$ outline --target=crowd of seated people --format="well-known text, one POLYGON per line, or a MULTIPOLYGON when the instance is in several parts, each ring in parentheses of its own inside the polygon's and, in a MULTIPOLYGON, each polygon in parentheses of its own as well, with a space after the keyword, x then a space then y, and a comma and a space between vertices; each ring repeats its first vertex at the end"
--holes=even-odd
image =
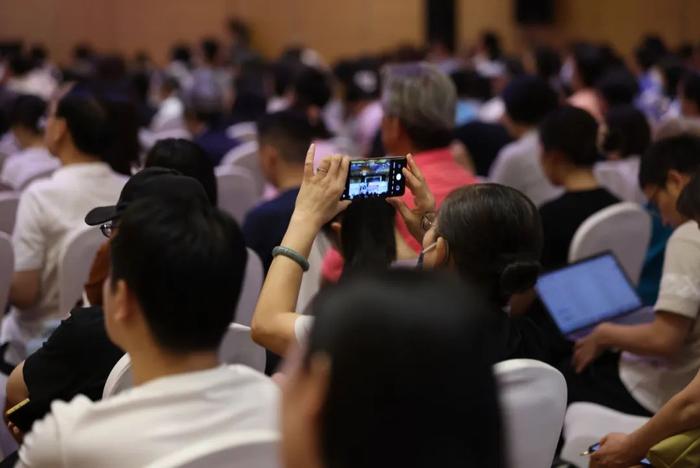
POLYGON ((376 55, 362 53, 328 65, 315 50, 295 45, 271 60, 253 50, 251 32, 242 20, 227 23, 228 44, 209 36, 194 46, 179 42, 162 68, 143 53, 131 60, 78 45, 69 64, 55 65, 43 47, 0 49, 0 190, 19 199, 11 240, 14 257, 6 312, 0 325, 0 369, 5 375, 6 430, 0 430, 1 466, 145 466, 177 451, 225 436, 267 433, 279 439, 281 464, 286 467, 506 467, 512 456, 506 432, 512 413, 503 410, 506 384, 496 378, 494 368, 513 359, 542 361, 566 382, 565 403, 587 402, 652 419, 630 435, 599 433, 603 443, 590 462, 599 467, 632 467, 656 444, 669 436, 700 427, 700 327, 700 49, 671 49, 656 35, 642 38, 630 66, 609 44, 575 42, 562 49, 535 43, 521 56, 509 55, 494 32, 485 32, 472 47, 456 53, 437 40, 425 48, 405 45, 376 55), (642 269, 637 292, 653 309, 653 317, 640 324, 598 323, 578 339, 563 337, 535 289, 540 275, 569 265, 574 238, 590 217, 624 201, 649 214, 651 233, 648 249, 637 253, 642 269), (220 361, 219 348, 236 315, 254 257, 261 259, 264 275, 249 327, 250 345, 266 350, 265 372, 220 361), (403 196, 341 202, 353 158, 405 156, 403 196), (59 299, 62 256, 73 234, 90 226, 107 236, 87 261, 83 298, 62 311, 59 299), (242 172, 266 185, 239 224, 224 211, 216 177, 238 164, 232 156, 242 147, 255 153, 242 172), (127 355, 132 388, 103 398, 109 373, 127 355), (298 299, 313 266, 313 299, 299 311, 298 299), (26 414, 22 423, 12 418, 18 406, 26 414), (311 251, 328 244, 314 262, 311 251))

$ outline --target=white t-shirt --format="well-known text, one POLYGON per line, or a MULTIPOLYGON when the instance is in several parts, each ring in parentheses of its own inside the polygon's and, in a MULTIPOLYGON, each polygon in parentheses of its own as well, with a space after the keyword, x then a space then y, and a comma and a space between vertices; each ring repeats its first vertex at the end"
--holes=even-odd
POLYGON ((667 244, 659 297, 654 310, 677 314, 693 321, 692 328, 681 350, 670 359, 654 359, 644 358, 623 352, 620 363, 620 378, 632 396, 643 406, 652 412, 656 412, 672 397, 689 384, 700 368, 700 323, 697 319, 700 308, 700 231, 695 221, 689 221, 676 229, 667 244))
POLYGON ((625 159, 599 162, 594 167, 594 174, 597 181, 605 188, 622 200, 641 204, 645 204, 647 200, 639 186, 638 180, 640 164, 640 158, 636 156, 631 156, 625 159))
POLYGON ((16 272, 41 270, 39 300, 32 308, 23 310, 13 309, 3 321, 0 342, 12 341, 22 344, 42 333, 42 323, 48 319, 57 319, 65 316, 70 312, 58 310, 58 264, 66 236, 77 228, 84 227, 84 216, 95 207, 116 204, 127 178, 113 171, 105 162, 94 162, 68 165, 57 169, 50 178, 33 182, 21 195, 12 239, 14 251, 16 272))
POLYGON ((184 106, 182 102, 178 97, 173 95, 165 99, 160 105, 157 112, 153 117, 149 126, 151 131, 157 133, 172 130, 185 130, 186 128, 184 120, 184 106))
POLYGON ((52 156, 46 148, 42 147, 30 147, 8 157, 4 163, 0 175, 0 181, 18 191, 24 187, 28 182, 39 175, 54 171, 60 167, 60 162, 57 157, 52 156))
POLYGON ((298 344, 305 344, 308 340, 309 335, 314 322, 314 317, 310 315, 299 315, 296 319, 294 323, 294 331, 296 340, 298 344))
POLYGON ((562 195, 564 190, 551 184, 545 175, 540 161, 541 149, 538 134, 535 130, 530 130, 517 140, 503 147, 492 165, 489 176, 490 181, 514 188, 522 192, 532 200, 535 205, 539 206, 562 195))
POLYGON ((278 430, 279 389, 269 378, 245 366, 233 365, 207 370, 159 378, 99 402, 93 402, 84 396, 78 396, 69 403, 56 401, 51 405, 51 413, 42 420, 35 423, 20 449, 18 467, 120 468, 145 466, 181 448, 221 435, 250 430, 278 430))

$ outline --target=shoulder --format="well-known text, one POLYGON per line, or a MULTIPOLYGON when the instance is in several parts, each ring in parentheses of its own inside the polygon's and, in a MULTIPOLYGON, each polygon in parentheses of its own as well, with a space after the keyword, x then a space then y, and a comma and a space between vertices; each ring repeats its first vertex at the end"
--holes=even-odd
POLYGON ((683 224, 674 230, 669 240, 669 243, 677 244, 681 244, 685 243, 694 245, 700 250, 700 228, 695 221, 688 221, 683 224))

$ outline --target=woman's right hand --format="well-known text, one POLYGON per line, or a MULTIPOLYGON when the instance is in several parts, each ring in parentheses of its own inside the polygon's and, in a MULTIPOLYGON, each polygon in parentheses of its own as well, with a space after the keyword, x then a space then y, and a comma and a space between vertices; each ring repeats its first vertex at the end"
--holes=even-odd
POLYGON ((331 220, 340 212, 348 207, 351 201, 340 201, 341 196, 345 188, 350 159, 346 156, 330 156, 323 161, 314 174, 313 166, 315 151, 315 145, 311 144, 307 153, 304 170, 304 178, 298 194, 292 220, 308 223, 318 230, 326 223, 331 220))
POLYGON ((413 197, 414 208, 409 208, 405 202, 400 198, 390 198, 386 200, 395 207, 405 221, 407 227, 413 236, 418 242, 422 242, 425 231, 423 227, 423 221, 424 215, 436 214, 436 204, 435 199, 420 169, 416 163, 413 156, 409 154, 407 157, 407 167, 403 169, 406 185, 413 197))

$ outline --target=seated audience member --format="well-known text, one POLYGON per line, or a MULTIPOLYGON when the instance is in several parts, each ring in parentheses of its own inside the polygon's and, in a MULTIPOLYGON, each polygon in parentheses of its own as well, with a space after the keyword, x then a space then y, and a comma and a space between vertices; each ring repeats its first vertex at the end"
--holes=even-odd
POLYGON ((667 244, 663 274, 653 322, 639 325, 600 324, 586 337, 576 343, 572 369, 566 370, 570 401, 592 401, 627 413, 645 415, 656 412, 672 397, 683 389, 692 379, 700 364, 700 328, 696 319, 700 308, 700 296, 688 292, 696 289, 700 279, 700 233, 695 222, 688 221, 675 207, 678 196, 690 178, 700 167, 700 140, 689 135, 658 141, 642 157, 640 169, 640 184, 648 198, 660 211, 664 222, 677 227, 667 244), (623 353, 603 353, 613 348, 623 353))
POLYGON ((217 166, 223 158, 238 142, 227 135, 223 117, 223 105, 221 96, 217 94, 218 86, 214 81, 206 83, 214 89, 195 86, 190 93, 185 111, 185 121, 187 129, 192 136, 194 142, 202 148, 213 165, 217 166))
POLYGON ((599 122, 603 122, 603 112, 602 103, 594 87, 595 84, 605 71, 607 64, 605 53, 603 48, 595 45, 584 43, 574 45, 572 52, 573 74, 571 85, 573 89, 573 94, 568 98, 568 103, 573 106, 586 110, 599 122))
POLYGON ((570 244, 579 226, 589 217, 602 209, 619 202, 619 199, 600 186, 593 173, 593 167, 599 155, 597 146, 598 132, 598 125, 589 113, 578 108, 568 106, 559 109, 548 115, 541 124, 539 133, 542 146, 542 164, 545 174, 551 183, 564 189, 564 194, 540 207, 544 236, 544 244, 542 263, 545 268, 555 268, 567 264, 570 244))
POLYGON ((479 75, 476 71, 460 69, 452 72, 450 77, 455 85, 458 97, 458 100, 456 108, 455 123, 458 127, 478 119, 479 110, 482 104, 490 98, 490 83, 487 79, 479 75))
POLYGON ((545 176, 541 163, 541 150, 537 127, 547 114, 558 107, 558 96, 545 81, 536 77, 524 76, 513 79, 501 94, 507 110, 504 119, 506 128, 515 141, 505 146, 499 153, 490 170, 489 181, 516 188, 527 196, 538 206, 561 195, 561 189, 553 185, 545 176))
POLYGON ((180 89, 177 79, 166 75, 160 87, 160 103, 157 110, 150 123, 150 130, 155 133, 171 130, 179 130, 184 129, 184 106, 178 94, 180 89))
MULTIPOLYGON (((147 154, 144 168, 157 167, 172 169, 183 175, 192 177, 200 182, 213 206, 217 206, 217 185, 213 167, 201 148, 196 144, 188 140, 171 138, 158 141, 147 154)), ((102 286, 109 273, 109 240, 101 246, 96 255, 87 281, 85 285, 85 291, 89 304, 102 306, 103 302, 102 286)))
POLYGON ((561 83, 560 74, 562 66, 562 61, 559 52, 550 47, 544 46, 537 46, 524 57, 524 66, 526 73, 538 76, 547 82, 557 94, 559 96, 563 95, 563 87, 561 83))
POLYGON ((594 167, 594 174, 599 183, 621 200, 635 202, 641 204, 646 203, 646 199, 640 189, 638 182, 640 158, 651 143, 651 130, 647 120, 643 113, 631 105, 625 105, 612 108, 606 114, 605 118, 607 133, 604 149, 606 153, 606 161, 596 163, 594 167))
POLYGON ((64 317, 69 311, 58 310, 58 264, 63 241, 70 232, 82 226, 82 220, 88 210, 97 205, 114 203, 127 179, 117 174, 99 158, 109 143, 105 136, 106 115, 101 106, 92 98, 86 95, 68 95, 51 105, 45 137, 49 151, 58 157, 62 166, 48 179, 35 182, 23 192, 19 204, 13 238, 15 258, 15 272, 12 279, 9 300, 14 307, 3 322, 0 342, 10 343, 7 361, 17 363, 27 356, 27 343, 43 334, 49 321, 64 317))
POLYGON ((353 62, 349 75, 345 81, 344 86, 343 102, 347 116, 345 124, 346 132, 358 149, 358 156, 367 157, 371 150, 373 141, 380 128, 383 115, 381 104, 379 100, 381 88, 379 69, 376 61, 369 59, 353 62))
POLYGON ((22 189, 33 179, 44 174, 48 175, 60 165, 59 160, 51 155, 45 146, 43 132, 40 121, 44 118, 46 110, 46 104, 41 98, 30 95, 24 95, 16 98, 9 111, 9 122, 12 134, 22 150, 8 157, 2 165, 2 170, 0 174, 0 182, 12 190, 18 191, 22 189))
MULTIPOLYGON (((499 309, 506 307, 512 294, 524 291, 534 286, 539 269, 538 259, 541 249, 541 229, 537 209, 525 196, 513 189, 493 184, 475 185, 458 189, 449 195, 436 216, 434 199, 414 158, 409 156, 408 168, 404 173, 417 206, 411 209, 398 199, 394 201, 415 237, 423 239, 424 264, 428 267, 456 270, 467 283, 477 285, 489 299, 493 313, 491 318, 496 328, 495 347, 498 360, 521 357, 549 360, 546 338, 528 318, 508 318, 507 313, 499 309)), ((271 350, 282 355, 292 342, 305 342, 312 318, 293 313, 301 281, 302 267, 279 254, 273 262, 264 283, 252 322, 253 340, 271 350)), ((347 161, 334 158, 326 172, 321 167, 315 175, 307 168, 292 219, 281 245, 296 252, 302 262, 308 257, 314 239, 321 227, 339 211, 347 207, 347 202, 339 202, 347 174, 347 161)), ((307 162, 314 156, 310 150, 307 162)))
POLYGON ((264 116, 258 123, 259 157, 261 169, 267 181, 277 190, 278 194, 274 199, 264 202, 251 210, 246 216, 243 226, 243 232, 248 246, 255 251, 262 260, 265 271, 267 271, 272 261, 272 249, 281 242, 292 214, 297 194, 303 178, 304 164, 306 153, 312 138, 312 128, 304 115, 294 111, 283 111, 264 116))
MULTIPOLYGON (((8 379, 7 388, 7 408, 11 407, 29 397, 32 413, 39 420, 50 411, 50 403, 56 399, 68 401, 79 394, 84 394, 94 401, 101 399, 103 387, 108 374, 124 352, 109 340, 104 327, 104 315, 102 307, 102 292, 98 301, 91 301, 92 307, 74 309, 68 319, 62 322, 43 345, 15 368, 8 379)), ((188 155, 197 153, 188 153, 188 146, 197 147, 193 143, 183 140, 163 140, 154 147, 149 156, 151 160, 158 160, 164 166, 147 168, 133 176, 124 187, 117 204, 119 210, 97 208, 88 213, 85 221, 91 225, 105 225, 104 233, 113 234, 123 211, 130 205, 141 199, 174 196, 180 196, 180 190, 190 194, 192 190, 189 181, 168 167, 177 166, 176 162, 185 160, 188 155)), ((96 257, 91 274, 101 287, 109 275, 110 259, 108 241, 96 257)), ((207 178, 196 177, 206 190, 207 178)), ((187 164, 179 164, 180 168, 188 169, 187 164)), ((95 293, 86 288, 89 297, 95 293)), ((190 174, 200 175, 190 169, 190 174)))
POLYGON ((476 120, 470 122, 455 129, 454 136, 464 147, 468 156, 468 166, 473 168, 475 175, 486 178, 491 170, 492 165, 501 149, 511 142, 512 138, 504 126, 500 123, 484 122, 476 120))
POLYGON ((700 73, 696 72, 689 72, 681 82, 679 87, 680 95, 680 116, 672 116, 662 121, 655 131, 655 138, 660 139, 668 136, 677 135, 683 133, 690 133, 700 137, 700 73))
POLYGON ((630 106, 634 104, 636 98, 639 93, 639 85, 636 77, 624 66, 613 67, 603 73, 595 84, 604 114, 607 114, 611 109, 621 106, 630 106))
POLYGON ((395 271, 387 274, 352 280, 323 292, 314 305, 316 320, 303 354, 291 363, 282 398, 281 424, 282 440, 281 457, 286 468, 341 467, 384 468, 391 466, 407 468, 448 467, 502 468, 504 449, 495 385, 486 348, 489 344, 479 319, 483 311, 478 293, 449 277, 410 271, 395 271), (475 426, 465 421, 480 421, 475 426))
MULTIPOLYGON (((273 382, 257 372, 240 365, 221 366, 218 359, 218 347, 232 320, 242 285, 247 256, 242 233, 229 216, 212 207, 201 185, 193 179, 177 175, 177 190, 136 201, 123 211, 111 242, 112 251, 110 276, 105 283, 104 321, 109 339, 130 355, 134 388, 96 403, 81 395, 69 403, 55 402, 46 418, 35 423, 19 451, 19 467, 48 466, 95 466, 106 467, 145 466, 179 449, 217 436, 252 430, 276 430, 278 389, 273 382), (168 429, 154 437, 155 427, 168 429)), ((111 209, 116 215, 120 208, 114 205, 111 209)))
MULTIPOLYGON (((686 387, 673 397, 656 413, 652 419, 637 430, 628 435, 622 434, 610 434, 604 437, 601 442, 601 448, 592 458, 592 466, 600 468, 625 468, 636 465, 638 461, 645 457, 651 447, 671 436, 700 427, 700 373, 698 373, 686 387)), ((685 187, 679 196, 677 207, 679 212, 696 223, 700 220, 700 177, 696 174, 685 187)))

